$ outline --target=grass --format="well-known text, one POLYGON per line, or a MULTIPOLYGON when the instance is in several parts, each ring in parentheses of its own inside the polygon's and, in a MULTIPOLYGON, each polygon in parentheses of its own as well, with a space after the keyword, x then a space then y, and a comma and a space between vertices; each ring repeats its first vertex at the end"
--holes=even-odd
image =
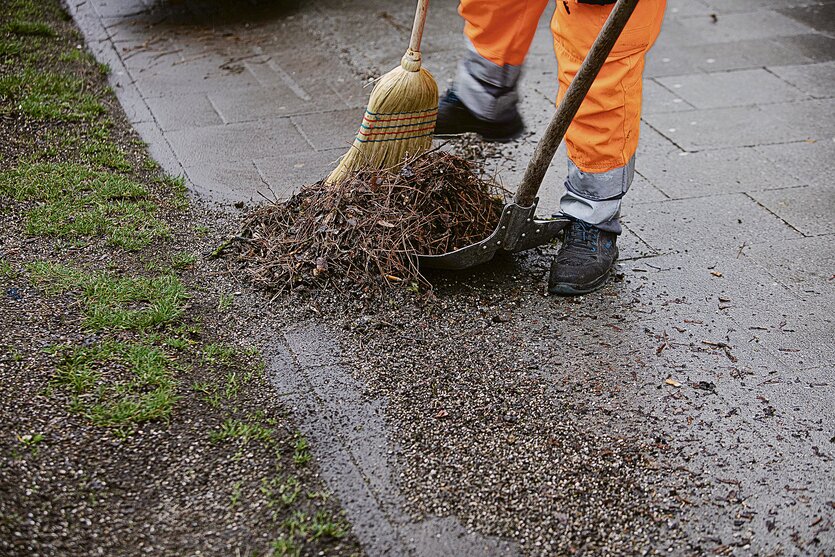
POLYGON ((227 418, 217 430, 210 432, 209 436, 210 442, 217 443, 225 441, 234 440, 244 445, 254 440, 263 442, 268 444, 273 443, 272 430, 258 424, 247 422, 232 418, 227 418))
POLYGON ((168 226, 156 217, 157 206, 145 187, 119 174, 91 170, 84 166, 72 163, 22 163, 18 167, 0 172, 0 193, 21 201, 39 202, 27 214, 26 232, 30 235, 44 235, 71 238, 104 236, 109 244, 131 251, 143 248, 158 238, 169 237, 168 226))
POLYGON ((109 66, 107 64, 99 63, 91 53, 80 48, 76 48, 65 52, 60 55, 58 59, 62 62, 71 63, 96 67, 101 75, 105 76, 109 75, 111 71, 109 66))
POLYGON ((233 484, 232 488, 232 492, 230 495, 230 508, 234 508, 237 507, 240 501, 242 493, 242 482, 238 481, 233 484))
POLYGON ((201 382, 196 382, 192 384, 192 389, 197 392, 203 394, 203 400, 207 402, 212 408, 219 408, 221 405, 221 397, 218 386, 212 382, 205 381, 201 382))
POLYGON ((18 274, 14 267, 8 261, 4 259, 0 259, 0 277, 4 278, 8 280, 15 280, 18 276, 18 274))
POLYGON ((297 433, 294 445, 294 449, 293 460, 296 465, 303 466, 307 464, 312 458, 311 454, 309 450, 310 446, 306 438, 299 433, 297 433))
POLYGON ((177 400, 174 364, 159 347, 133 342, 105 341, 91 346, 58 346, 50 351, 59 358, 53 384, 69 394, 71 411, 82 415, 97 426, 114 428, 121 434, 129 434, 141 423, 157 420, 168 420, 177 400))
POLYGON ((25 434, 17 437, 20 444, 27 448, 34 448, 44 440, 44 435, 39 433, 34 434, 25 434))
POLYGON ((318 511, 312 516, 300 511, 295 511, 280 524, 283 533, 281 537, 271 543, 275 555, 295 556, 300 555, 304 542, 311 542, 321 539, 339 539, 345 536, 348 528, 340 521, 335 520, 324 511, 318 511))
POLYGON ((93 330, 127 330, 142 331, 174 324, 183 314, 187 298, 186 290, 176 275, 166 274, 153 277, 117 277, 111 273, 99 272, 88 273, 68 266, 41 261, 36 261, 27 266, 32 282, 44 286, 49 293, 78 292, 84 308, 84 326, 93 330))
POLYGON ((171 203, 172 207, 178 210, 184 210, 189 207, 188 194, 188 190, 184 176, 173 176, 165 175, 155 181, 159 184, 164 187, 166 191, 172 194, 171 203))
POLYGON ((226 312, 232 307, 234 298, 233 295, 226 293, 221 293, 218 299, 217 310, 220 312, 226 312))
POLYGON ((277 476, 270 479, 264 478, 261 485, 260 491, 267 501, 268 507, 273 510, 273 519, 277 518, 280 514, 280 510, 293 505, 302 491, 301 483, 298 477, 291 475, 289 476, 277 476))
POLYGON ((193 266, 197 259, 195 255, 191 253, 185 252, 179 252, 172 255, 171 260, 171 267, 178 270, 183 270, 192 266, 193 266))
POLYGON ((5 24, 3 29, 7 32, 18 35, 27 36, 31 36, 54 37, 56 34, 52 27, 45 23, 41 22, 25 21, 26 20, 15 19, 5 24))
POLYGON ((202 363, 205 365, 232 365, 236 354, 236 350, 233 346, 223 343, 211 343, 204 345, 202 353, 202 363))
MULTIPOLYGON (((85 79, 49 71, 43 72, 28 68, 20 71, 0 77, 0 107, 7 105, 14 111, 33 119, 67 121, 92 121, 106 113, 97 96, 87 91, 85 79)), ((10 113, 9 109, 0 109, 0 113, 10 113)))
POLYGON ((17 56, 21 54, 23 50, 23 44, 20 40, 14 39, 0 39, 0 58, 3 58, 17 56))

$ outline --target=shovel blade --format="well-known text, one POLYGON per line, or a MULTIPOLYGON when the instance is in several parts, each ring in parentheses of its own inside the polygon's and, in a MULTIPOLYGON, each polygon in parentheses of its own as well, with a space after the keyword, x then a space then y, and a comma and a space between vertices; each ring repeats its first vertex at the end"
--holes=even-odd
POLYGON ((537 219, 535 215, 538 199, 534 199, 532 206, 524 207, 512 202, 504 206, 500 221, 495 230, 485 239, 451 252, 437 255, 419 255, 419 264, 425 268, 453 270, 462 270, 488 262, 499 252, 513 253, 529 249, 548 243, 564 228, 569 224, 570 220, 562 217, 551 219, 537 219))

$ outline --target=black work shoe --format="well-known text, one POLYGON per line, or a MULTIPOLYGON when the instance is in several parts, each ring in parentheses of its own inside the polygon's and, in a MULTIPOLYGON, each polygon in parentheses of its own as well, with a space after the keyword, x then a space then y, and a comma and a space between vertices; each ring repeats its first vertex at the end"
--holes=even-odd
POLYGON ((564 295, 579 295, 589 293, 603 286, 608 279, 618 255, 618 249, 616 245, 617 235, 600 229, 590 224, 577 220, 572 220, 570 226, 565 230, 563 243, 551 266, 548 291, 553 294, 564 295))
POLYGON ((500 121, 490 121, 481 119, 474 115, 451 90, 448 90, 440 100, 435 131, 436 136, 446 136, 457 135, 470 132, 476 133, 486 141, 507 142, 519 137, 525 129, 523 121, 518 111, 514 108, 507 118, 500 121))

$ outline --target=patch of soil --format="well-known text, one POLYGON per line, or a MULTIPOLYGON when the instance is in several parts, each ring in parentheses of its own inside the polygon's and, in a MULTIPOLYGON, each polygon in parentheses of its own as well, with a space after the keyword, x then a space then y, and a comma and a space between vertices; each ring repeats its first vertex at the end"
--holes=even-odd
MULTIPOLYGON (((216 276, 220 262, 211 267, 198 256, 210 252, 232 226, 227 215, 195 204, 185 211, 174 203, 174 193, 146 152, 99 69, 88 62, 68 62, 61 58, 82 42, 79 32, 54 1, 32 3, 55 33, 47 37, 14 37, 24 49, 0 60, 0 77, 12 74, 34 59, 38 70, 72 75, 84 79, 85 89, 98 98, 106 112, 99 122, 39 120, 22 116, 13 105, 0 97, 0 137, 0 168, 13 168, 27 158, 47 162, 78 162, 101 170, 84 151, 92 139, 119 149, 130 168, 119 172, 146 187, 171 235, 138 252, 128 253, 108 246, 103 238, 63 239, 28 235, 25 220, 32 203, 0 198, 0 378, 0 555, 269 555, 271 542, 287 532, 284 522, 299 512, 310 518, 320 513, 344 525, 338 500, 328 496, 315 461, 299 463, 296 428, 253 351, 234 364, 208 364, 202 356, 210 343, 252 349, 252 336, 232 311, 237 286, 224 287, 216 276), (54 384, 58 359, 45 351, 57 345, 89 346, 110 338, 129 342, 137 339, 133 332, 92 332, 83 326, 83 307, 74 293, 52 296, 31 285, 25 266, 35 261, 45 260, 126 277, 147 276, 168 267, 175 256, 184 250, 196 260, 177 272, 190 294, 182 336, 184 355, 175 374, 177 401, 169 421, 148 421, 126 438, 94 424, 74 409, 68 391, 54 384), (210 437, 230 420, 244 421, 270 430, 270 443, 210 437), (198 385, 219 386, 221 402, 212 402, 198 385), (286 504, 287 489, 298 490, 297 499, 286 504), (60 141, 62 137, 80 138, 76 142, 60 141), (94 123, 107 131, 101 138, 94 123)), ((349 532, 339 539, 323 536, 303 546, 304 554, 355 555, 360 552, 356 538, 349 532)), ((0 3, 0 20, 5 21, 8 14, 19 3, 0 3)), ((158 330, 160 339, 171 331, 158 330)))

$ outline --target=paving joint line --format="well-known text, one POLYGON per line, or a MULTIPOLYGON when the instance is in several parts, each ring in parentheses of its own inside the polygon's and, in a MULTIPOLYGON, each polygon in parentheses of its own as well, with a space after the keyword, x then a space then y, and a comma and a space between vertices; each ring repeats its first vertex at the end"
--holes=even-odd
POLYGON ((682 152, 689 152, 669 137, 659 130, 648 121, 642 117, 641 122, 645 123, 648 127, 663 137, 682 152))
MULTIPOLYGON (((795 227, 782 217, 773 211, 753 197, 747 192, 742 192, 743 195, 747 197, 757 205, 775 217, 783 223, 787 227, 801 235, 801 237, 810 237, 795 227)), ((754 245, 753 243, 750 245, 754 245)))

